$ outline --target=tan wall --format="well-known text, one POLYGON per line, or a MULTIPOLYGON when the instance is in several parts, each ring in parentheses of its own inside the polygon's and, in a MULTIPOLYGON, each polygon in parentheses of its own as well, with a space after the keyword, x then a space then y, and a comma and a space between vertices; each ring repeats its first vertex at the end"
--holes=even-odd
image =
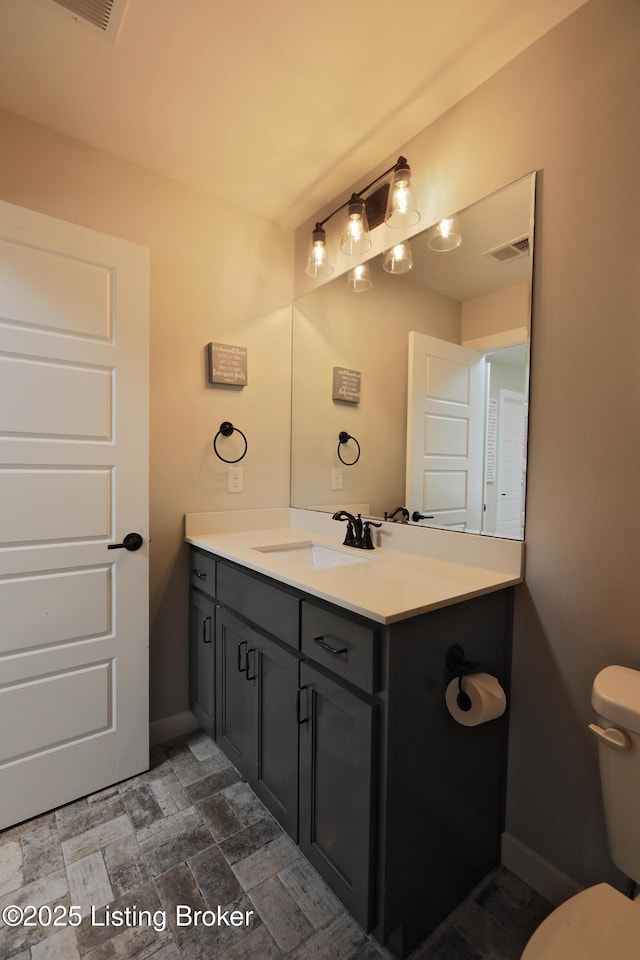
MULTIPOLYGON (((640 204, 638 104, 640 100, 640 4, 635 0, 592 0, 406 145, 381 162, 375 173, 392 163, 401 151, 411 163, 423 211, 421 227, 465 206, 534 169, 540 170, 536 219, 526 563, 526 584, 518 589, 515 613, 508 791, 507 831, 581 884, 616 876, 608 858, 600 797, 596 745, 585 726, 592 718, 590 695, 593 677, 606 663, 621 663, 640 669, 638 566, 640 469, 639 417, 640 299, 640 235, 636 222, 640 204)), ((299 270, 306 253, 311 224, 299 228, 296 245, 298 289, 306 288, 299 270)), ((372 178, 363 170, 360 185, 372 178)))
POLYGON ((529 323, 530 307, 529 283, 520 283, 462 302, 462 342, 520 328, 527 328, 529 323))
POLYGON ((5 112, 0 112, 0 199, 146 245, 151 249, 151 435, 150 578, 151 600, 151 720, 188 709, 187 582, 186 548, 182 541, 184 512, 262 506, 287 506, 289 501, 290 321, 292 232, 5 112), (206 386, 204 345, 213 340, 248 347, 248 385, 242 389, 206 386), (210 443, 222 420, 231 420, 246 433, 250 443, 244 471, 245 494, 226 495, 226 468, 213 454, 210 443))

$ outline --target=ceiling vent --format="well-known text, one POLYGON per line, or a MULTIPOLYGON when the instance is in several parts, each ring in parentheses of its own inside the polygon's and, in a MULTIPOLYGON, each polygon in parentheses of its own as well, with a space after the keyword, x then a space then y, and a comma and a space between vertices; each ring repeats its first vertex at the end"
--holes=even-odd
POLYGON ((507 263, 528 256, 530 250, 529 237, 525 236, 514 240, 484 252, 483 255, 491 258, 500 263, 507 263))
POLYGON ((128 0, 42 0, 40 1, 62 13, 72 20, 111 42, 115 44, 128 0))

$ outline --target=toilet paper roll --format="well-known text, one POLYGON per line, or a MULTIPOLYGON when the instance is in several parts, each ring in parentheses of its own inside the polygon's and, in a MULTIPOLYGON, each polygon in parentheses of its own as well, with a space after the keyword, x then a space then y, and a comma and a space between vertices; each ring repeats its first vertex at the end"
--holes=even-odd
POLYGON ((497 678, 487 673, 477 673, 463 676, 462 681, 462 690, 469 696, 471 703, 470 709, 465 711, 458 706, 457 700, 459 689, 459 681, 457 677, 447 685, 445 697, 446 705, 452 717, 460 724, 466 726, 475 726, 500 717, 506 710, 506 696, 497 678))

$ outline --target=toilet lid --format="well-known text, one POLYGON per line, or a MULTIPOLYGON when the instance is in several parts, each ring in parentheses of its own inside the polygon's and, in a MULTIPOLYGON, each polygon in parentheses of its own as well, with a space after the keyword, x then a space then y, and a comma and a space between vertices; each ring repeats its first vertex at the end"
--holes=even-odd
POLYGON ((633 902, 609 885, 602 883, 583 891, 565 902, 548 917, 535 932, 522 955, 521 960, 614 960, 638 960, 640 939, 640 910, 638 902, 633 902))

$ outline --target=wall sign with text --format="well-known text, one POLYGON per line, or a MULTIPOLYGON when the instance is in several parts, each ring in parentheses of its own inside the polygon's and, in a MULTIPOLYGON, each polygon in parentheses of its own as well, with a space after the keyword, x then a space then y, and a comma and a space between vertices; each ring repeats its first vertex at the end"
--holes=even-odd
POLYGON ((238 386, 243 386, 247 384, 247 347, 212 342, 208 343, 208 360, 209 384, 228 384, 238 386))
POLYGON ((333 367, 333 386, 332 399, 344 402, 352 403, 356 404, 360 402, 361 394, 361 372, 340 367, 333 367))

